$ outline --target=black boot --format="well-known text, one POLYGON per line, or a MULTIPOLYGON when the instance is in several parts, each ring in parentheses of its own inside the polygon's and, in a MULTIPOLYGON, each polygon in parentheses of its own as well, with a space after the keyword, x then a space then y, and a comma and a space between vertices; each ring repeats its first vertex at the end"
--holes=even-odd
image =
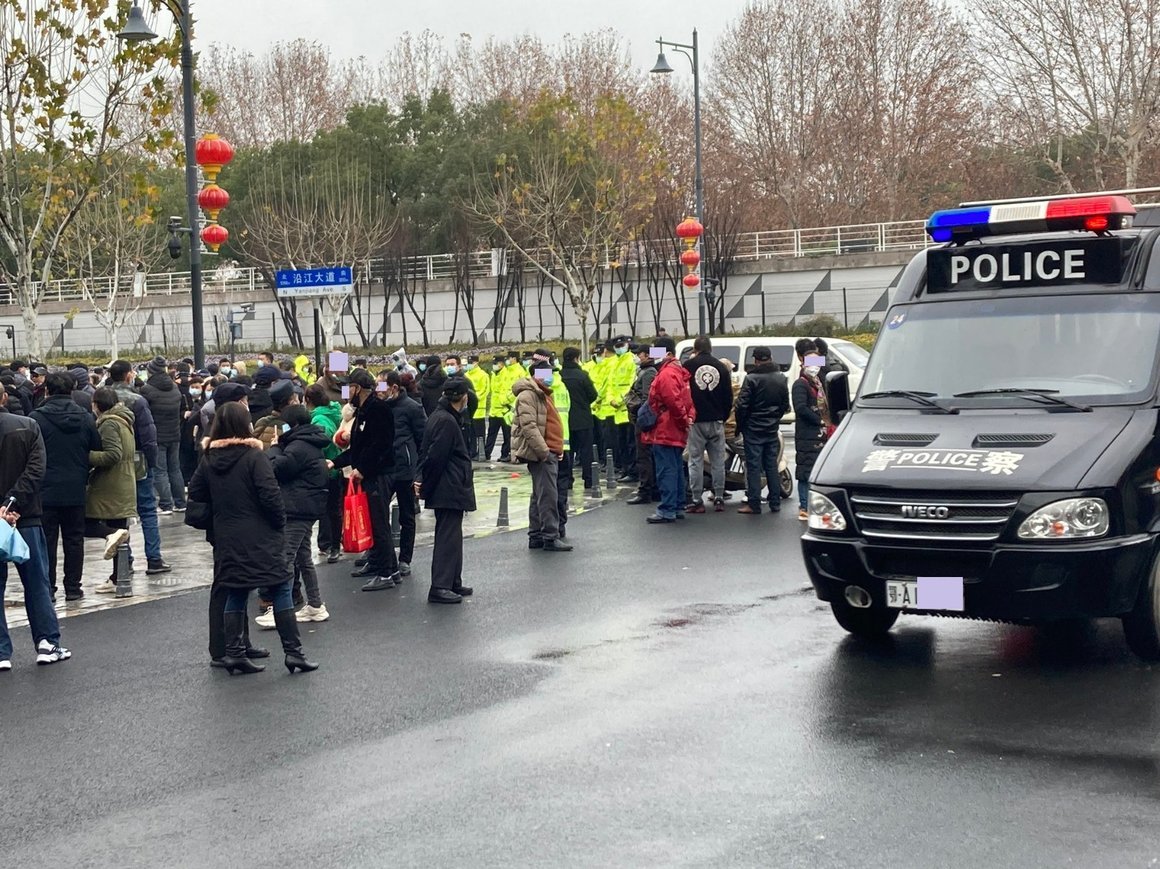
POLYGON ((235 671, 245 674, 256 673, 265 670, 264 666, 255 664, 246 656, 245 631, 247 617, 245 612, 226 612, 223 617, 226 642, 226 654, 221 658, 222 665, 232 676, 235 671))
POLYGON ((292 675, 296 670, 307 672, 318 669, 319 663, 307 661, 303 655, 296 613, 294 609, 288 609, 274 614, 277 629, 280 636, 285 656, 285 666, 292 675))

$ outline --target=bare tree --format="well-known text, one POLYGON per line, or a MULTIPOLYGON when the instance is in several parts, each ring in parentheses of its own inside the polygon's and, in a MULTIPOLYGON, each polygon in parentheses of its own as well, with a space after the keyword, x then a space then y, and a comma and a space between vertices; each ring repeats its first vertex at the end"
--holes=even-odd
POLYGON ((982 55, 987 57, 988 79, 998 104, 1008 109, 1003 118, 1019 146, 1034 148, 1065 191, 1089 184, 1101 190, 1121 184, 1134 188, 1139 182, 1149 140, 1155 140, 1160 97, 1160 4, 1135 0, 1116 0, 1106 3, 1084 4, 1066 0, 981 0, 976 4, 979 21, 976 33, 982 55))
POLYGON ((430 30, 424 30, 418 33, 405 32, 399 36, 378 69, 377 96, 386 99, 389 104, 400 105, 407 97, 416 96, 425 100, 436 90, 450 90, 453 83, 452 59, 440 35, 430 30))
POLYGON ((534 128, 527 149, 522 155, 501 155, 494 172, 476 177, 476 198, 469 206, 478 220, 491 226, 541 274, 565 290, 580 327, 585 356, 588 348, 588 323, 608 253, 633 236, 652 208, 657 180, 664 166, 643 120, 622 97, 602 97, 596 114, 586 118, 570 98, 542 97, 529 115, 534 128))
POLYGON ((371 99, 373 75, 362 61, 338 61, 332 58, 328 49, 316 41, 299 39, 273 44, 264 55, 258 56, 229 46, 211 45, 198 69, 203 87, 212 93, 213 124, 217 132, 240 148, 262 148, 281 141, 310 141, 318 131, 333 129, 342 123, 350 106, 371 99))

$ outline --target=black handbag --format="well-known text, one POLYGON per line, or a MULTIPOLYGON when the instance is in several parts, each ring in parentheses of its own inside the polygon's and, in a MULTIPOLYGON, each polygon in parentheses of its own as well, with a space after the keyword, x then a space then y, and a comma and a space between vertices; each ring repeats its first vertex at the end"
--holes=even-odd
POLYGON ((208 531, 212 528, 212 509, 209 503, 191 500, 187 500, 187 505, 183 520, 185 525, 199 530, 208 531))

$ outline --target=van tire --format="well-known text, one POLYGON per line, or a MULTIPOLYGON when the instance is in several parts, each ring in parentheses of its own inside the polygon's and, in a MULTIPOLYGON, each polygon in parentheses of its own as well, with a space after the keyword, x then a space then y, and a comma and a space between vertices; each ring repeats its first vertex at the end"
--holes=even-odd
POLYGON ((1122 622, 1127 645, 1136 656, 1147 662, 1160 662, 1160 554, 1154 561, 1148 579, 1142 589, 1134 610, 1122 618, 1122 622))
POLYGON ((856 636, 870 638, 880 638, 886 635, 896 622, 900 614, 899 610, 873 605, 868 608, 855 608, 843 600, 830 602, 831 609, 836 620, 843 629, 856 636))
POLYGON ((787 469, 779 473, 779 484, 781 499, 786 500, 792 497, 794 488, 794 481, 792 475, 787 469))

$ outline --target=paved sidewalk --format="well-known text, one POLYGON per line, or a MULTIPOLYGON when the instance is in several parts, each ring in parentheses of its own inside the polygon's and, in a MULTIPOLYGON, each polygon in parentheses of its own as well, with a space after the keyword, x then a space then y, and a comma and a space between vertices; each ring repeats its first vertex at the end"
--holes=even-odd
MULTIPOLYGON (((86 541, 84 580, 85 597, 81 601, 64 602, 63 589, 58 590, 57 613, 63 618, 156 600, 209 586, 212 581, 212 553, 202 533, 184 525, 181 514, 160 517, 163 557, 174 567, 171 573, 146 577, 143 543, 139 524, 131 528, 131 544, 135 557, 132 597, 124 598, 95 594, 95 587, 111 573, 111 562, 103 559, 103 541, 86 541)), ((464 531, 466 538, 478 538, 527 527, 527 505, 531 490, 531 477, 521 465, 475 464, 475 485, 478 510, 466 517, 464 531), (501 496, 504 487, 508 490, 509 525, 505 528, 497 527, 501 496)), ((602 499, 583 497, 582 484, 577 474, 569 515, 577 515, 607 502, 628 497, 635 491, 635 484, 610 490, 602 483, 602 499)), ((22 588, 14 566, 9 564, 9 576, 4 604, 9 629, 27 625, 22 588)), ((434 514, 425 510, 418 515, 416 546, 432 546, 434 533, 434 514)), ((344 554, 344 560, 353 560, 352 556, 344 554)))

